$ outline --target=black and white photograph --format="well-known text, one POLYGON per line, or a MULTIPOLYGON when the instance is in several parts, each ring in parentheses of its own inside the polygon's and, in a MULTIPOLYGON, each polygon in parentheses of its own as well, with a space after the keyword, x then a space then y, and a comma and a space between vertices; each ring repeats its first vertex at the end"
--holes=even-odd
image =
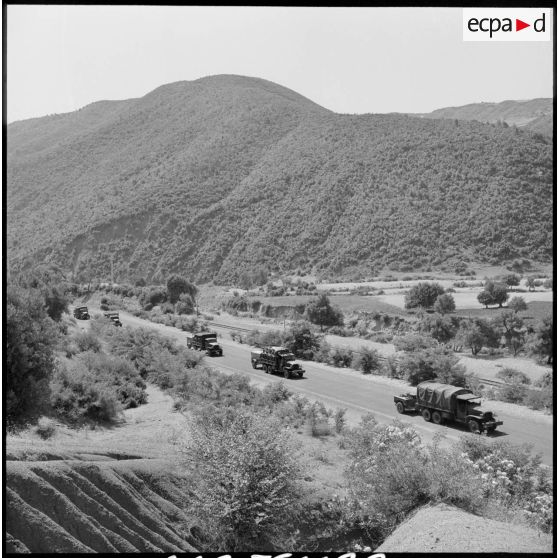
POLYGON ((382 7, 4 4, 3 171, 3 280, 4 552, 11 554, 67 554, 234 555, 238 553, 332 557, 398 554, 554 553, 555 377, 555 3, 479 7, 389 6, 382 7))

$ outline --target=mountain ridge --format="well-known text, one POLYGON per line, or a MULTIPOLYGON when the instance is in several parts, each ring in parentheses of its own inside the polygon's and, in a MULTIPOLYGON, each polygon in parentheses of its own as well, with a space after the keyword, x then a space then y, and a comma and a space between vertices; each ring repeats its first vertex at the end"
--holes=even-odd
POLYGON ((552 145, 530 132, 476 122, 418 118, 405 115, 338 115, 286 88, 261 79, 238 76, 215 76, 163 85, 137 100, 96 102, 62 120, 50 117, 35 122, 8 126, 8 244, 11 267, 23 270, 38 259, 55 263, 77 274, 107 278, 112 267, 117 277, 162 277, 175 270, 199 280, 234 281, 244 271, 264 267, 270 271, 314 270, 327 275, 366 275, 385 266, 407 270, 454 264, 460 261, 502 261, 519 256, 547 262, 552 252, 552 145), (525 215, 518 221, 517 208, 525 215))

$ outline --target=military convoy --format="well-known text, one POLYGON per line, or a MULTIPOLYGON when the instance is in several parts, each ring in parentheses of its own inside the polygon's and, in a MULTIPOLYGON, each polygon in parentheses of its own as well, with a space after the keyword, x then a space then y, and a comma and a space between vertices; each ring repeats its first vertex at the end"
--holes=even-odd
POLYGON ((479 434, 483 432, 489 434, 494 432, 497 426, 502 425, 504 421, 496 421, 494 413, 480 409, 481 402, 480 397, 474 394, 468 389, 430 381, 418 384, 416 395, 409 393, 393 397, 398 412, 403 413, 412 411, 421 413, 424 419, 441 425, 446 421, 451 421, 467 425, 470 431, 479 434))
POLYGON ((223 349, 217 342, 217 333, 204 332, 203 333, 199 333, 187 338, 187 347, 196 350, 205 351, 206 355, 211 356, 223 356, 223 349))
POLYGON ((281 374, 287 379, 297 375, 301 379, 305 371, 299 364, 295 362, 295 356, 289 349, 282 347, 267 347, 265 348, 251 351, 251 361, 253 369, 262 368, 267 373, 276 373, 281 374))
POLYGON ((80 306, 82 307, 77 307, 73 309, 73 314, 76 319, 82 320, 86 320, 90 319, 90 315, 87 306, 80 306))

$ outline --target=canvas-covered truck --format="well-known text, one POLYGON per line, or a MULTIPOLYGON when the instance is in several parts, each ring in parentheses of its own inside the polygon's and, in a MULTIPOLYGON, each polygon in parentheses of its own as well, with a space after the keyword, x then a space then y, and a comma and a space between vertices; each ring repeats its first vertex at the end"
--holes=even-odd
POLYGON ((223 356, 223 350, 217 341, 217 333, 205 332, 195 334, 191 337, 187 337, 187 346, 192 349, 204 351, 209 356, 223 356))
POLYGON ((118 327, 122 327, 122 324, 119 317, 119 313, 117 312, 105 312, 104 314, 105 318, 108 318, 114 325, 118 327))
POLYGON ((305 371, 299 364, 295 362, 295 356, 289 349, 282 347, 268 347, 251 351, 251 361, 253 369, 261 368, 267 373, 276 373, 281 374, 287 379, 295 376, 302 377, 305 371))
POLYGON ((80 306, 82 307, 77 307, 73 309, 73 314, 76 319, 82 320, 86 320, 90 319, 90 315, 87 306, 80 306))
POLYGON ((439 424, 449 421, 465 424, 473 434, 485 432, 489 434, 494 432, 498 426, 503 424, 503 421, 496 421, 494 413, 480 409, 481 402, 480 397, 474 394, 471 390, 450 385, 434 382, 421 382, 416 389, 416 395, 409 393, 393 397, 398 413, 413 411, 421 413, 424 419, 439 424))

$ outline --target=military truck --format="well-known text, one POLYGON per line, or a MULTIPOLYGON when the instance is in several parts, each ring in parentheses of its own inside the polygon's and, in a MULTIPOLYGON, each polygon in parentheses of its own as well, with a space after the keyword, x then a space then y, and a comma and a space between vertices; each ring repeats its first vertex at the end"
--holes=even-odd
POLYGON ((481 404, 480 397, 474 394, 471 390, 450 385, 428 381, 417 385, 416 395, 409 393, 393 397, 398 413, 413 411, 421 413, 424 419, 439 424, 449 421, 466 424, 470 431, 479 434, 483 432, 489 434, 494 432, 497 426, 502 425, 504 421, 495 421, 495 414, 490 411, 485 411, 479 408, 481 404))
POLYGON ((118 327, 122 327, 122 324, 119 318, 119 313, 117 312, 105 312, 104 315, 107 318, 112 321, 113 324, 118 327))
POLYGON ((223 349, 217 342, 217 333, 204 332, 203 333, 199 333, 187 338, 187 346, 192 349, 205 351, 206 355, 211 356, 223 356, 223 349))
POLYGON ((76 319, 82 320, 86 320, 90 319, 90 314, 89 314, 87 306, 81 306, 83 307, 78 307, 74 308, 73 314, 76 319))
POLYGON ((277 373, 281 374, 287 379, 295 376, 302 377, 305 371, 298 363, 294 362, 295 358, 294 354, 289 349, 282 347, 268 347, 251 351, 251 361, 253 369, 262 368, 267 373, 277 373))

